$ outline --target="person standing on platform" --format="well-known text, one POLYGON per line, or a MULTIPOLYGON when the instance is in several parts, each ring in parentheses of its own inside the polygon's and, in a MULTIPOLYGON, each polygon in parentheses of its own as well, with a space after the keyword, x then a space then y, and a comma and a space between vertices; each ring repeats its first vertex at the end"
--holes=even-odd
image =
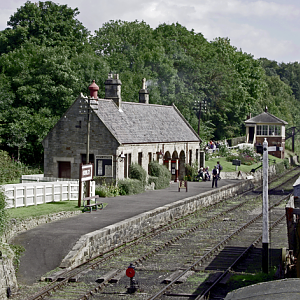
POLYGON ((212 189, 215 185, 216 189, 217 187, 218 173, 217 168, 215 165, 214 168, 212 172, 212 189))
POLYGON ((217 166, 218 176, 219 181, 221 179, 220 174, 223 168, 220 164, 218 160, 217 162, 217 166))

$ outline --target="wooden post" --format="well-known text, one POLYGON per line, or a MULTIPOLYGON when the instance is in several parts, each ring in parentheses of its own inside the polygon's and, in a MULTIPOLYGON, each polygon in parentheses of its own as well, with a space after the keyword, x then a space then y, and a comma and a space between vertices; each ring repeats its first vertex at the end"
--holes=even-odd
POLYGON ((79 184, 78 199, 78 207, 81 207, 81 202, 82 186, 82 164, 83 166, 82 162, 80 165, 79 176, 79 184))

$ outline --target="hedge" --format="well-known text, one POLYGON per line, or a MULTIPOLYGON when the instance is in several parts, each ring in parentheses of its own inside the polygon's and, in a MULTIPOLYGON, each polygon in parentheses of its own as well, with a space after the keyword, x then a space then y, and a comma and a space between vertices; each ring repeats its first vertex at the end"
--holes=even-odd
POLYGON ((142 184, 144 188, 146 184, 147 173, 139 164, 135 163, 131 165, 130 164, 129 172, 129 176, 131 179, 135 179, 140 181, 142 184))
POLYGON ((128 195, 142 193, 144 192, 144 186, 140 180, 134 179, 124 179, 118 181, 119 194, 122 195, 128 195))
POLYGON ((162 189, 168 187, 170 183, 171 177, 170 171, 166 168, 167 167, 158 163, 159 162, 152 161, 149 165, 149 171, 151 176, 149 176, 148 180, 148 184, 151 184, 153 181, 155 184, 155 189, 162 189))

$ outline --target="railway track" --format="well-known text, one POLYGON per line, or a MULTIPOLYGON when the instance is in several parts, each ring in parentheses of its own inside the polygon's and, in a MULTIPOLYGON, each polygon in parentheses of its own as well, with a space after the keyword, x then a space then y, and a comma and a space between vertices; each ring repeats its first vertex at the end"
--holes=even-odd
MULTIPOLYGON (((143 274, 139 280, 140 284, 139 292, 131 295, 129 299, 156 299, 163 297, 180 299, 184 292, 167 293, 158 291, 161 285, 170 285, 167 289, 175 285, 179 287, 178 283, 185 273, 192 277, 196 274, 197 279, 208 272, 204 267, 204 261, 208 262, 218 256, 220 252, 224 251, 224 246, 234 248, 228 245, 229 241, 225 242, 224 235, 231 240, 241 232, 240 228, 253 219, 259 220, 258 208, 261 202, 261 194, 256 190, 222 202, 211 207, 207 207, 185 218, 178 220, 171 224, 104 254, 76 268, 62 273, 49 276, 53 282, 45 286, 32 296, 28 297, 27 300, 42 299, 115 299, 116 295, 125 299, 129 296, 126 292, 125 285, 129 286, 129 281, 124 274, 129 263, 134 263, 138 274, 143 274), (155 298, 149 298, 149 295, 156 295, 155 298), (197 265, 193 264, 199 261, 197 265)), ((288 181, 294 183, 300 172, 296 169, 289 173, 288 181)), ((282 192, 286 183, 279 183, 273 182, 271 189, 282 192)), ((281 196, 276 194, 270 196, 270 206, 277 204, 281 196)), ((252 233, 258 230, 252 227, 252 233)), ((184 295, 193 295, 190 291, 184 295)), ((180 291, 185 284, 181 284, 180 291)), ((239 246, 240 249, 246 246, 239 246)))

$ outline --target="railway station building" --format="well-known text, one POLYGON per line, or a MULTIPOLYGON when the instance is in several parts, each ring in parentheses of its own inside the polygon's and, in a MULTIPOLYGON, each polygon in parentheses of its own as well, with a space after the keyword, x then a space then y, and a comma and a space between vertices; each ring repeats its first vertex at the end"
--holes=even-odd
POLYGON ((284 158, 285 144, 285 127, 288 123, 269 113, 266 108, 264 112, 254 117, 250 118, 245 121, 246 129, 246 143, 253 144, 256 149, 257 153, 262 153, 263 149, 263 143, 265 138, 267 139, 269 147, 276 147, 276 151, 269 151, 269 154, 282 159, 284 158))
POLYGON ((44 153, 44 175, 48 177, 71 178, 75 179, 79 178, 80 163, 86 163, 87 143, 87 133, 88 115, 90 120, 89 151, 88 161, 94 163, 94 176, 103 177, 108 181, 128 178, 129 168, 132 163, 138 163, 148 172, 149 162, 155 160, 164 165, 169 169, 172 175, 172 180, 176 181, 185 177, 185 164, 191 164, 196 162, 198 166, 204 165, 204 153, 200 151, 201 139, 179 111, 175 105, 169 106, 149 104, 149 95, 144 78, 139 95, 139 102, 124 102, 121 97, 121 81, 118 74, 110 74, 105 82, 105 99, 98 98, 97 92, 99 88, 94 81, 89 87, 90 97, 80 95, 69 108, 48 134, 43 141, 44 153))

